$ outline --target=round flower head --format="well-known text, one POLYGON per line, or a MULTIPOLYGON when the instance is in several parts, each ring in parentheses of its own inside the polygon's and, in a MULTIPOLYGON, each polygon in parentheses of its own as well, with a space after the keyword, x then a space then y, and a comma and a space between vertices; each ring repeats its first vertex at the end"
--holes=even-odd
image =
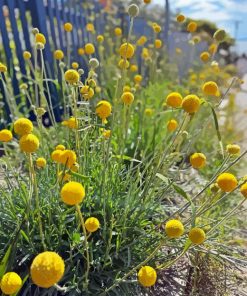
POLYGON ((226 149, 229 154, 234 155, 239 154, 241 149, 239 145, 234 144, 230 144, 228 145, 227 145, 226 149))
POLYGON ((92 233, 93 232, 97 231, 99 229, 100 225, 99 221, 98 219, 94 217, 92 217, 88 218, 85 222, 85 226, 88 232, 92 233))
POLYGON ((123 43, 120 48, 119 51, 120 55, 124 58, 128 58, 128 59, 132 58, 135 52, 135 49, 133 45, 129 43, 123 43))
POLYGON ((73 29, 73 25, 70 23, 68 22, 64 24, 64 30, 67 32, 71 32, 73 29))
POLYGON ((89 22, 86 26, 86 30, 89 32, 94 32, 95 28, 94 29, 94 24, 90 23, 89 22))
POLYGON ((71 129, 77 129, 78 127, 78 120, 74 117, 70 117, 67 121, 67 127, 71 129))
POLYGON ((0 73, 4 73, 7 72, 7 67, 3 64, 0 62, 0 73))
POLYGON ((41 253, 35 257, 31 265, 30 271, 32 280, 37 286, 44 288, 49 288, 51 287, 60 281, 64 274, 65 266, 63 259, 56 253, 54 252, 46 251, 42 253, 41 253))
POLYGON ((210 58, 210 53, 205 51, 201 53, 200 56, 201 61, 202 61, 206 63, 210 58))
POLYGON ((214 43, 209 46, 208 50, 210 53, 210 54, 214 55, 217 51, 218 47, 217 44, 214 43))
POLYGON ((158 39, 156 39, 154 43, 156 49, 160 49, 162 46, 162 40, 158 39))
POLYGON ((31 53, 28 51, 24 51, 23 53, 23 57, 25 60, 29 60, 31 57, 31 53))
POLYGON ((179 14, 179 16, 178 14, 176 18, 177 22, 182 23, 185 21, 185 16, 183 14, 179 14))
POLYGON ((51 159, 55 162, 60 163, 61 161, 61 157, 62 151, 58 149, 56 150, 54 150, 51 155, 51 159))
POLYGON ((124 69, 128 69, 130 64, 128 60, 124 59, 121 59, 118 64, 119 68, 124 69))
POLYGON ((123 104, 130 105, 131 105, 134 100, 134 95, 130 92, 124 92, 121 97, 121 100, 125 103, 123 104))
POLYGON ((36 166, 39 168, 44 168, 45 167, 47 162, 46 163, 46 159, 41 157, 42 158, 38 158, 36 161, 36 166))
POLYGON ((111 130, 103 130, 103 133, 102 133, 105 139, 109 139, 111 135, 111 130))
POLYGON ((137 83, 141 83, 143 79, 144 78, 140 75, 138 74, 134 76, 134 81, 137 83))
POLYGON ((218 42, 222 42, 224 41, 226 37, 226 33, 225 30, 221 29, 219 29, 214 33, 213 38, 218 42))
POLYGON ((247 183, 244 184, 240 187, 240 191, 242 195, 246 198, 247 198, 247 183))
POLYGON ((62 50, 58 50, 54 51, 54 58, 57 60, 62 60, 64 58, 64 54, 62 50))
POLYGON ((237 187, 238 183, 237 179, 236 178, 233 174, 229 173, 223 173, 219 175, 216 182, 217 182, 218 185, 223 192, 230 192, 234 190, 237 187))
POLYGON ((98 35, 97 37, 97 41, 100 43, 102 43, 104 40, 104 36, 102 35, 98 35))
POLYGON ((0 282, 0 287, 3 293, 7 295, 11 295, 18 292, 22 285, 22 280, 18 274, 14 272, 9 272, 5 274, 4 274, 0 282))
POLYGON ((121 36, 122 34, 122 29, 118 27, 117 26, 114 30, 115 35, 117 36, 121 36))
POLYGON ((143 0, 144 3, 147 4, 151 3, 151 0, 143 0))
POLYGON ((154 285, 155 284, 157 279, 157 275, 156 270, 149 266, 144 266, 139 270, 138 275, 138 280, 142 286, 146 287, 150 287, 154 285))
POLYGON ((130 6, 129 4, 128 11, 129 16, 133 18, 138 16, 139 12, 139 7, 135 4, 131 4, 130 6))
POLYGON ((55 149, 58 150, 64 151, 65 150, 65 146, 61 144, 57 145, 55 149))
POLYGON ((107 119, 111 114, 112 108, 111 104, 108 101, 102 100, 100 101, 99 101, 96 107, 96 113, 103 121, 104 122, 106 121, 106 117, 107 119))
POLYGON ((169 238, 177 238, 183 235, 184 231, 184 227, 182 223, 178 220, 173 219, 168 221, 165 226, 165 231, 166 233, 169 238))
POLYGON ((11 141, 13 137, 12 132, 6 129, 2 129, 4 130, 0 130, 0 142, 9 142, 11 141))
POLYGON ((71 150, 66 150, 62 151, 62 152, 59 157, 59 162, 60 162, 70 168, 76 161, 77 159, 75 152, 71 150))
POLYGON ((20 136, 30 133, 33 131, 33 126, 32 122, 28 119, 24 118, 18 118, 14 123, 14 132, 20 136))
POLYGON ((193 244, 201 244, 205 241, 206 237, 205 232, 204 233, 203 229, 199 228, 194 228, 190 230, 189 234, 189 238, 193 244))
POLYGON ((94 58, 91 58, 89 61, 89 66, 93 69, 95 69, 99 67, 99 63, 98 59, 94 58))
POLYGON ((194 113, 198 111, 200 107, 200 99, 195 95, 189 95, 185 97, 182 102, 182 107, 186 112, 190 114, 194 113))
POLYGON ((197 26, 196 22, 192 22, 194 21, 190 22, 187 26, 187 31, 191 33, 195 32, 197 30, 197 26))
POLYGON ((137 45, 139 46, 143 46, 147 41, 147 37, 143 35, 143 36, 140 37, 137 41, 137 45))
POLYGON ((84 48, 78 48, 77 53, 78 51, 78 55, 82 56, 83 54, 84 56, 85 52, 84 48))
POLYGON ((217 83, 216 83, 212 81, 207 81, 209 82, 204 83, 203 88, 202 87, 204 94, 214 96, 218 96, 219 94, 219 89, 217 83))
POLYGON ((94 96, 94 92, 93 88, 89 87, 91 86, 86 85, 82 87, 81 86, 80 92, 85 100, 89 100, 90 99, 94 96))
POLYGON ((134 64, 130 66, 130 71, 133 72, 137 72, 138 70, 138 66, 134 64))
POLYGON ((198 169, 203 168, 206 164, 206 156, 202 153, 194 153, 194 154, 190 156, 190 162, 193 168, 198 169))
POLYGON ((26 134, 21 137, 19 143, 21 151, 28 153, 32 153, 36 151, 39 147, 39 140, 35 135, 31 134, 26 134))
POLYGON ((161 26, 159 26, 156 22, 155 24, 154 22, 153 27, 154 32, 159 33, 161 32, 161 26))
POLYGON ((44 45, 46 44, 46 40, 45 36, 41 33, 37 33, 35 36, 35 41, 36 45, 38 43, 40 43, 44 45))
POLYGON ((83 186, 80 183, 71 181, 63 186, 61 190, 61 197, 63 202, 68 205, 76 205, 82 202, 85 196, 85 190, 83 186))
POLYGON ((176 130, 178 126, 178 122, 174 119, 170 119, 172 120, 169 120, 167 124, 167 128, 169 132, 172 132, 176 130))
POLYGON ((152 116, 152 115, 154 112, 154 110, 150 108, 146 108, 144 111, 144 114, 147 116, 152 116))
POLYGON ((79 68, 79 64, 77 62, 73 62, 71 65, 73 69, 78 69, 79 68))
POLYGON ((72 69, 70 69, 66 71, 64 75, 65 80, 69 83, 72 84, 78 83, 78 82, 80 78, 79 74, 76 70, 72 69))
POLYGON ((95 48, 93 44, 91 43, 87 43, 85 46, 85 53, 88 55, 94 54, 95 50, 95 48))
POLYGON ((182 103, 182 99, 183 99, 181 95, 180 94, 176 92, 173 92, 169 94, 166 99, 166 104, 171 107, 176 108, 180 107, 182 103))

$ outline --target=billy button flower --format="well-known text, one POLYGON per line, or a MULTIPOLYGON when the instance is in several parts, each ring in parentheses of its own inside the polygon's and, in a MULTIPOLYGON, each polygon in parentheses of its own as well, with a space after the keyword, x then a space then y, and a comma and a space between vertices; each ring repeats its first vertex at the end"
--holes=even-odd
POLYGON ((143 46, 147 41, 147 37, 143 35, 143 36, 140 37, 137 41, 137 45, 139 46, 143 46))
POLYGON ((26 61, 27 60, 31 59, 31 53, 28 51, 24 51, 23 53, 23 57, 26 61))
POLYGON ((236 178, 233 174, 229 173, 226 172, 219 175, 216 181, 218 185, 223 192, 231 192, 237 187, 238 183, 237 179, 236 178))
POLYGON ((0 287, 2 292, 7 295, 11 295, 17 293, 20 289, 22 285, 22 280, 18 274, 14 272, 9 272, 5 274, 4 274, 0 282, 0 287))
POLYGON ((114 30, 115 36, 120 37, 118 36, 122 36, 122 29, 118 27, 117 26, 114 30))
POLYGON ((133 93, 132 93, 128 91, 129 92, 124 92, 121 97, 121 99, 125 105, 131 105, 134 100, 134 96, 133 93))
POLYGON ((64 54, 62 50, 55 50, 53 55, 56 60, 62 60, 64 58, 64 54))
POLYGON ((78 51, 78 55, 82 56, 83 54, 84 56, 85 52, 84 48, 78 48, 77 53, 78 51))
POLYGON ((195 32, 197 29, 197 23, 192 21, 188 23, 190 24, 187 25, 187 31, 191 33, 195 32))
POLYGON ((18 118, 14 123, 14 132, 20 136, 31 133, 33 130, 33 125, 31 121, 29 119, 25 118, 18 118))
POLYGON ((150 4, 151 2, 151 0, 144 0, 142 1, 146 4, 150 4))
POLYGON ((178 23, 183 23, 185 20, 185 16, 182 14, 178 14, 180 15, 177 15, 176 19, 178 23))
POLYGON ((161 48, 163 43, 162 44, 162 40, 158 39, 156 39, 154 43, 156 49, 160 49, 161 48))
POLYGON ((7 68, 4 64, 0 62, 0 73, 4 73, 7 72, 7 68))
POLYGON ((218 86, 216 82, 212 81, 208 81, 203 85, 202 89, 204 93, 204 94, 214 96, 218 96, 220 95, 218 86))
POLYGON ((210 57, 210 53, 206 51, 205 51, 201 53, 200 56, 201 61, 203 61, 205 63, 209 61, 210 57))
POLYGON ((146 108, 144 111, 144 113, 145 115, 150 117, 150 115, 151 117, 154 112, 154 110, 150 108, 146 108))
POLYGON ((95 53, 95 48, 93 44, 91 43, 87 43, 85 46, 85 52, 87 55, 91 55, 95 53))
POLYGON ((161 28, 157 23, 153 23, 152 27, 155 33, 160 33, 161 32, 161 28))
POLYGON ((100 223, 98 219, 94 217, 92 217, 88 218, 85 222, 85 226, 87 231, 91 233, 95 232, 99 229, 100 225, 100 223))
POLYGON ((74 117, 70 117, 66 122, 66 126, 71 129, 77 129, 78 127, 78 120, 74 117))
POLYGON ((245 183, 240 187, 240 191, 242 195, 246 198, 247 198, 247 183, 245 183))
POLYGON ((102 119, 103 123, 107 123, 107 120, 106 120, 111 114, 112 108, 111 104, 107 101, 106 100, 103 100, 99 101, 96 107, 96 114, 102 119))
POLYGON ((226 149, 229 154, 234 155, 238 155, 240 153, 241 149, 239 145, 234 144, 230 144, 226 146, 226 149))
POLYGON ((199 110, 200 106, 200 99, 195 95, 189 95, 185 97, 182 102, 182 107, 184 110, 185 111, 190 114, 196 113, 199 110))
POLYGON ((172 219, 167 222, 165 226, 165 231, 168 237, 171 238, 177 238, 183 235, 184 231, 184 227, 182 223, 178 220, 172 219))
POLYGON ((168 121, 167 126, 167 130, 170 132, 172 132, 176 130, 178 126, 178 122, 174 119, 172 119, 168 121))
POLYGON ((130 71, 133 72, 137 72, 138 70, 138 66, 134 64, 133 63, 130 67, 130 71))
POLYGON ((39 168, 44 168, 46 166, 47 162, 45 158, 40 157, 40 159, 39 157, 36 161, 36 166, 39 168))
POLYGON ((62 201, 66 204, 71 206, 76 205, 77 205, 82 202, 85 196, 85 190, 83 186, 80 183, 72 181, 63 186, 61 190, 61 195, 62 201))
POLYGON ((129 43, 123 43, 120 48, 119 50, 119 54, 120 52, 121 57, 129 59, 132 58, 135 52, 135 49, 133 45, 129 43))
POLYGON ((36 45, 38 43, 40 43, 44 45, 46 44, 46 40, 45 36, 41 33, 37 33, 35 36, 35 41, 36 45))
POLYGON ((76 162, 77 158, 77 157, 74 151, 72 150, 64 150, 64 152, 63 150, 59 156, 59 162, 65 165, 65 163, 68 168, 72 167, 75 162, 76 162))
POLYGON ((189 238, 192 243, 197 245, 201 244, 205 241, 206 237, 204 230, 200 228, 192 228, 189 233, 189 238))
POLYGON ((93 88, 87 85, 85 85, 81 87, 80 92, 83 97, 85 100, 89 100, 94 96, 94 92, 93 88))
POLYGON ((80 77, 78 72, 77 71, 73 69, 70 69, 66 71, 64 75, 65 80, 70 84, 74 84, 79 82, 80 77))
POLYGON ((111 130, 103 130, 102 135, 103 133, 103 137, 106 139, 109 139, 111 135, 111 130))
POLYGON ((102 35, 98 35, 97 38, 96 38, 99 43, 102 43, 104 40, 104 36, 102 35))
POLYGON ((63 150, 65 150, 65 146, 61 144, 58 145, 54 148, 57 150, 65 151, 63 150))
POLYGON ((218 46, 218 45, 214 43, 210 45, 208 49, 209 53, 212 55, 213 55, 217 52, 218 46))
POLYGON ((71 32, 73 29, 73 25, 69 22, 68 22, 64 24, 64 30, 67 32, 71 32))
POLYGON ((25 135, 24 135, 20 138, 19 145, 22 152, 31 153, 36 152, 39 147, 39 140, 35 135, 31 134, 27 134, 25 135))
POLYGON ((149 266, 142 266, 137 275, 138 276, 138 280, 141 285, 145 287, 149 287, 153 286, 156 282, 157 278, 157 275, 156 270, 149 266))
POLYGON ((128 69, 130 64, 128 60, 121 59, 118 64, 119 68, 122 69, 128 69))
POLYGON ((94 32, 95 30, 94 24, 92 23, 88 23, 86 26, 86 30, 89 32, 94 32))
POLYGON ((134 79, 135 83, 139 84, 140 83, 141 83, 143 79, 142 75, 138 74, 134 76, 134 79))
POLYGON ((54 162, 59 163, 61 163, 61 156, 63 151, 59 149, 54 150, 51 154, 51 158, 54 162))
POLYGON ((204 167, 206 164, 206 156, 202 153, 195 153, 190 156, 190 163, 192 167, 196 169, 200 169, 204 167))
POLYGON ((183 99, 181 95, 180 94, 176 92, 173 92, 169 94, 166 99, 166 104, 171 107, 176 108, 180 107, 182 103, 182 99, 183 99))
POLYGON ((60 281, 64 274, 65 266, 63 259, 56 253, 55 252, 45 251, 45 252, 38 254, 34 259, 31 265, 30 271, 32 280, 36 285, 42 288, 49 288, 56 284, 60 281))
POLYGON ((12 132, 6 129, 2 129, 4 130, 0 130, 0 142, 10 142, 13 138, 12 132))

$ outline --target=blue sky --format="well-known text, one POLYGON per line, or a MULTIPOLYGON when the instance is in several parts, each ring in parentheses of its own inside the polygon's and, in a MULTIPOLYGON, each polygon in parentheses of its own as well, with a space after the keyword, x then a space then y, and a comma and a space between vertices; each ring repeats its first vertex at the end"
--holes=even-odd
MULTIPOLYGON (((243 52, 247 53, 247 0, 170 0, 171 9, 175 12, 179 10, 186 15, 192 18, 199 19, 207 19, 217 23, 219 27, 223 28, 227 31, 233 36, 235 36, 235 25, 236 21, 239 21, 237 37, 238 40, 237 47, 238 52, 243 52)), ((155 4, 160 4, 164 5, 165 0, 153 0, 152 2, 155 4)))

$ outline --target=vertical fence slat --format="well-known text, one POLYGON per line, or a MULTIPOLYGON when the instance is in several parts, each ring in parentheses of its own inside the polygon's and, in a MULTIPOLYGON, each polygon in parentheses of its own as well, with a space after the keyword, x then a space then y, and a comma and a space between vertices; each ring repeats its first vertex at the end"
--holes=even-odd
POLYGON ((49 21, 51 33, 52 39, 55 45, 56 50, 58 48, 57 44, 57 40, 55 32, 54 23, 54 17, 52 5, 51 0, 47 0, 47 6, 49 18, 49 21))
POLYGON ((63 42, 63 38, 62 29, 61 30, 62 24, 60 14, 60 8, 58 4, 58 0, 54 0, 54 6, 56 15, 58 30, 59 36, 60 46, 60 50, 61 48, 64 52, 65 47, 63 42))
POLYGON ((23 32, 25 41, 26 49, 29 51, 31 51, 31 44, 30 39, 28 26, 26 18, 26 9, 25 5, 23 1, 19 1, 17 2, 19 9, 20 13, 20 17, 22 25, 23 32))

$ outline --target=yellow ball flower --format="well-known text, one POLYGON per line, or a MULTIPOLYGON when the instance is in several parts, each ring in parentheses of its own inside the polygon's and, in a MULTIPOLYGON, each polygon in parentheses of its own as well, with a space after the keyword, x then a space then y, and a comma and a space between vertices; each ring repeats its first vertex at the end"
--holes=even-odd
POLYGON ((77 62, 73 62, 72 65, 73 70, 74 69, 78 69, 79 68, 79 64, 77 62))
POLYGON ((97 37, 97 41, 100 43, 102 43, 104 40, 104 36, 102 35, 98 35, 97 37))
POLYGON ((131 91, 131 87, 127 85, 123 87, 123 92, 130 92, 131 91))
POLYGON ((26 134, 21 137, 19 143, 21 151, 28 153, 32 153, 36 151, 39 147, 39 140, 35 135, 31 134, 26 134))
POLYGON ((62 171, 61 170, 58 174, 58 180, 62 182, 66 182, 70 180, 71 179, 71 175, 69 173, 62 171))
POLYGON ((176 92, 173 92, 169 94, 166 99, 166 104, 171 107, 176 108, 180 107, 182 103, 182 99, 183 99, 181 95, 180 94, 176 92))
POLYGON ((78 121, 75 117, 71 117, 65 122, 67 123, 66 126, 71 129, 77 129, 78 127, 78 121))
POLYGON ((122 59, 121 59, 118 64, 118 66, 122 69, 128 69, 130 64, 128 60, 122 59))
POLYGON ((162 40, 158 39, 156 39, 154 43, 156 49, 160 49, 161 48, 163 43, 162 44, 162 40))
POLYGON ((143 0, 145 4, 147 4, 151 3, 151 0, 143 0))
POLYGON ((216 182, 217 182, 218 185, 223 192, 230 192, 234 190, 237 187, 238 183, 237 179, 236 178, 233 174, 229 173, 223 173, 219 175, 216 182))
POLYGON ((134 100, 134 95, 130 92, 124 92, 121 97, 121 100, 125 103, 123 104, 130 105, 131 105, 134 100))
POLYGON ((167 128, 169 132, 172 132, 176 130, 178 126, 178 122, 174 119, 170 119, 172 120, 169 120, 167 124, 167 128))
POLYGON ((144 266, 139 270, 138 275, 138 280, 142 286, 146 287, 150 287, 154 285, 155 284, 157 279, 157 275, 156 270, 149 266, 144 266))
POLYGON ((80 183, 72 181, 63 186, 61 190, 61 197, 63 202, 68 205, 76 205, 82 202, 85 196, 85 190, 83 186, 80 183))
POLYGON ((84 85, 86 86, 81 87, 80 92, 85 100, 89 100, 94 96, 94 92, 93 88, 90 87, 90 86, 84 85))
POLYGON ((185 111, 190 114, 194 113, 198 111, 200 107, 200 99, 195 95, 189 95, 185 97, 182 102, 182 107, 184 110, 185 111))
POLYGON ((190 22, 187 26, 187 31, 191 33, 195 32, 197 29, 197 23, 192 21, 193 22, 190 22))
POLYGON ((210 58, 210 53, 205 51, 206 52, 202 52, 200 55, 200 59, 204 62, 206 63, 210 58))
POLYGON ((35 43, 42 43, 44 46, 46 44, 46 40, 45 36, 41 33, 37 33, 35 36, 35 43))
POLYGON ((95 48, 93 44, 91 43, 87 43, 85 46, 85 53, 88 55, 94 54, 95 52, 95 48))
POLYGON ((33 126, 32 122, 28 119, 24 118, 18 118, 14 123, 14 132, 19 135, 21 136, 32 132, 33 130, 33 126))
POLYGON ((242 195, 246 198, 247 198, 247 183, 244 184, 240 187, 240 191, 242 195))
POLYGON ((86 26, 86 30, 89 32, 94 32, 95 28, 94 29, 94 24, 90 23, 89 22, 86 26))
POLYGON ((77 50, 78 54, 78 55, 82 56, 83 54, 84 56, 85 52, 84 48, 78 48, 78 52, 77 50))
POLYGON ((72 69, 70 69, 66 71, 64 75, 65 80, 69 83, 72 84, 78 83, 78 82, 80 78, 79 74, 76 70, 72 69))
POLYGON ((88 218, 85 222, 85 226, 88 232, 92 233, 98 230, 100 226, 99 220, 98 219, 94 217, 92 217, 88 218))
POLYGON ((5 274, 4 274, 2 278, 0 283, 0 287, 3 293, 7 295, 11 295, 18 292, 22 285, 22 280, 18 274, 14 272, 9 272, 5 274))
POLYGON ((184 231, 184 227, 182 223, 178 220, 172 219, 167 222, 165 226, 165 231, 168 237, 171 238, 177 238, 183 235, 184 231))
POLYGON ((76 161, 77 159, 77 157, 74 151, 70 150, 65 150, 63 151, 62 151, 59 157, 59 162, 65 165, 66 163, 66 166, 70 168, 76 161))
POLYGON ((189 234, 189 238, 193 244, 201 244, 205 241, 206 237, 204 230, 200 228, 194 228, 190 230, 189 234))
POLYGON ((0 142, 10 142, 13 138, 12 132, 6 129, 2 129, 4 130, 0 130, 0 142))
POLYGON ((207 81, 209 82, 204 83, 202 90, 203 90, 204 94, 208 95, 217 96, 219 95, 219 89, 217 83, 216 83, 212 81, 207 81))
POLYGON ((144 114, 147 116, 151 116, 153 113, 154 112, 153 109, 149 108, 147 108, 144 110, 144 114))
POLYGON ((128 58, 128 59, 132 58, 135 52, 135 49, 133 45, 129 43, 123 43, 120 48, 119 51, 120 55, 124 58, 128 58))
POLYGON ((154 32, 159 33, 161 32, 161 28, 157 23, 153 23, 153 27, 152 25, 154 32))
POLYGON ((178 23, 183 23, 185 20, 185 16, 182 14, 178 14, 180 15, 177 15, 176 19, 178 23))
POLYGON ((104 138, 109 139, 111 135, 111 130, 103 130, 103 134, 104 138))
POLYGON ((65 146, 61 144, 57 145, 55 149, 58 150, 64 151, 65 150, 65 146))
POLYGON ((143 78, 142 76, 138 74, 139 75, 135 75, 134 78, 135 83, 139 83, 142 82, 143 78))
POLYGON ((62 60, 64 58, 64 54, 62 50, 55 50, 54 53, 54 58, 57 60, 62 60))
POLYGON ((122 36, 122 29, 118 27, 117 26, 114 30, 115 35, 118 36, 122 36))
POLYGON ((41 157, 42 158, 38 158, 36 161, 36 166, 39 168, 44 168, 46 165, 47 164, 46 159, 41 157))
POLYGON ((62 162, 61 161, 62 150, 56 149, 58 150, 54 150, 51 154, 51 159, 56 162, 58 163, 62 162))
POLYGON ((143 35, 143 36, 140 37, 137 41, 137 45, 139 46, 143 46, 147 41, 147 37, 143 35))
POLYGON ((56 253, 55 252, 45 251, 45 252, 38 254, 34 259, 31 265, 30 271, 32 280, 37 286, 44 288, 49 288, 51 287, 60 281, 64 274, 65 266, 63 259, 56 253))
POLYGON ((23 57, 25 60, 29 60, 31 57, 31 53, 28 51, 24 51, 23 53, 23 57))
POLYGON ((7 72, 7 67, 3 64, 0 62, 0 73, 4 73, 7 72))
POLYGON ((70 23, 68 22, 64 24, 64 30, 67 32, 71 32, 73 29, 73 25, 70 23))
POLYGON ((214 43, 210 45, 208 49, 209 53, 213 55, 217 52, 218 46, 218 45, 214 43))
POLYGON ((133 72, 137 72, 138 70, 138 66, 134 64, 133 63, 130 67, 130 71, 133 72))
POLYGON ((150 53, 148 49, 147 48, 143 48, 142 51, 142 57, 145 61, 146 60, 150 58, 150 53))
POLYGON ((190 156, 190 164, 191 164, 193 168, 198 169, 203 168, 206 164, 206 156, 202 153, 195 153, 190 156))
POLYGON ((99 101, 96 107, 96 114, 101 118, 103 122, 107 120, 105 119, 108 118, 111 114, 112 108, 111 104, 107 101, 106 100, 103 100, 99 101))
POLYGON ((239 154, 241 149, 239 145, 234 144, 230 144, 226 146, 226 149, 228 153, 234 155, 239 154))

